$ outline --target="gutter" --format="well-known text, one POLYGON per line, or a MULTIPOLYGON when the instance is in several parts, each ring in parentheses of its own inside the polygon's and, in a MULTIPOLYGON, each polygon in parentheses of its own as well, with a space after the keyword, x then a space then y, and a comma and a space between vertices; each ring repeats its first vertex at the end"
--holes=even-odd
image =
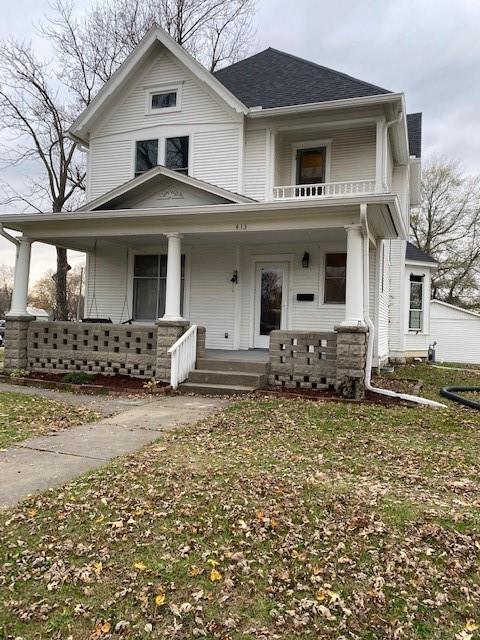
POLYGON ((326 110, 349 107, 355 107, 389 103, 393 101, 403 100, 403 93, 389 93, 357 98, 352 98, 311 103, 278 107, 266 108, 265 109, 260 106, 250 108, 246 116, 253 119, 257 118, 268 117, 278 115, 283 115, 294 114, 313 111, 326 110))
POLYGON ((444 404, 414 395, 399 393, 390 390, 373 387, 371 383, 371 372, 373 357, 373 348, 375 332, 375 328, 369 314, 369 233, 366 207, 361 205, 360 212, 360 222, 362 226, 363 236, 363 279, 364 301, 364 311, 363 309, 364 320, 368 328, 367 341, 367 349, 366 366, 364 383, 366 389, 374 393, 407 401, 422 405, 439 408, 447 408, 444 404))

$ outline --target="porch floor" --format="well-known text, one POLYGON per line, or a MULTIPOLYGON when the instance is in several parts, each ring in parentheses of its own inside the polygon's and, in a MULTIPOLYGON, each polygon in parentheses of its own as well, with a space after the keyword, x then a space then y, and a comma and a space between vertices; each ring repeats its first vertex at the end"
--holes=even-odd
POLYGON ((216 359, 224 361, 239 361, 252 362, 269 363, 269 351, 266 349, 244 350, 232 350, 210 349, 206 349, 205 354, 205 359, 216 359))

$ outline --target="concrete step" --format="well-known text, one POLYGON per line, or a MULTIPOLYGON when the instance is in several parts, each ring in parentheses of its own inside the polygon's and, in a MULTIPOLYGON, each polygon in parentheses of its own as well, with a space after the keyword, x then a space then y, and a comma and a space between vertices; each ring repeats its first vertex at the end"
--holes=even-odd
POLYGON ((221 370, 199 369, 197 368, 189 373, 188 382, 196 383, 219 384, 242 386, 246 386, 254 388, 258 388, 264 386, 266 379, 265 373, 254 373, 242 371, 229 371, 221 370))
POLYGON ((185 382, 178 386, 178 392, 187 394, 190 393, 202 395, 243 395, 255 390, 254 387, 236 385, 216 384, 185 382))
POLYGON ((241 359, 237 360, 210 358, 199 358, 196 365, 197 369, 203 370, 224 371, 248 373, 266 374, 267 363, 263 362, 244 360, 241 359))

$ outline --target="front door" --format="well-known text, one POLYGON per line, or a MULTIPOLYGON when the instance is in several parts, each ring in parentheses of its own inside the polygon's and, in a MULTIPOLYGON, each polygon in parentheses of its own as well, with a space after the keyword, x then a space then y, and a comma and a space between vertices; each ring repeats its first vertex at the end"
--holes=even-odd
POLYGON ((288 272, 288 263, 256 263, 255 294, 254 348, 269 348, 269 336, 271 331, 286 328, 288 295, 287 294, 288 272))

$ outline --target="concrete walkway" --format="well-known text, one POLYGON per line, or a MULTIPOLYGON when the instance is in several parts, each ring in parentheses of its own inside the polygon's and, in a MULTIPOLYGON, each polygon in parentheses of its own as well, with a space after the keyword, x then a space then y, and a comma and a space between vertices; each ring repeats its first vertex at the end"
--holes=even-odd
MULTIPOLYGON (((88 471, 100 467, 113 458, 133 452, 158 438, 161 432, 182 425, 193 423, 226 405, 228 401, 224 399, 178 396, 167 396, 157 400, 138 398, 130 400, 130 407, 107 417, 95 423, 91 423, 53 434, 28 439, 0 452, 0 507, 12 506, 28 495, 59 486, 88 471)), ((67 403, 75 398, 75 403, 79 403, 79 397, 73 394, 54 392, 57 400, 67 403)), ((105 400, 104 413, 112 413, 118 409, 118 399, 105 400)), ((92 406, 92 396, 86 396, 92 409, 100 410, 100 406, 92 406)), ((8 385, 8 391, 17 390, 8 385)), ((38 395, 36 388, 33 393, 38 395)))

